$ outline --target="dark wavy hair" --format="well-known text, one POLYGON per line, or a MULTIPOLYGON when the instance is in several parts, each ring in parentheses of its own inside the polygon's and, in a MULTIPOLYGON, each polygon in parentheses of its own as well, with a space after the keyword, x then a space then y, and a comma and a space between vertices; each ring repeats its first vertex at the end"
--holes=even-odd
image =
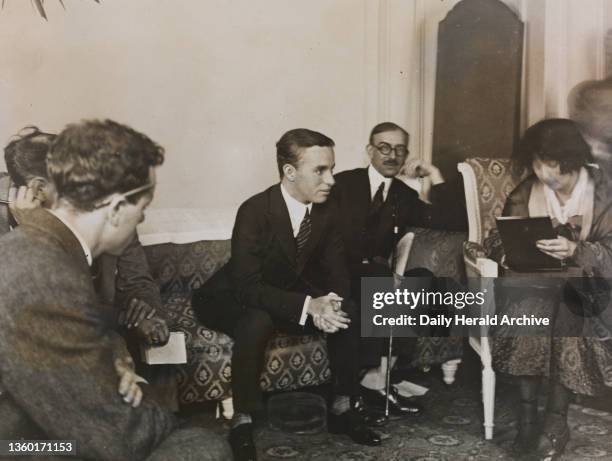
POLYGON ((299 128, 288 131, 284 134, 276 144, 277 154, 277 164, 281 180, 284 175, 282 167, 287 163, 297 168, 300 154, 300 149, 316 146, 323 147, 335 147, 334 141, 330 138, 321 133, 303 128, 299 128))
POLYGON ((533 162, 535 158, 546 161, 557 161, 560 166, 560 172, 564 174, 578 170, 583 166, 594 161, 590 147, 584 139, 576 122, 568 119, 556 118, 539 121, 525 131, 513 158, 515 173, 519 175, 526 171, 531 171, 533 162))
MULTIPOLYGON (((64 198, 77 209, 88 211, 93 209, 98 202, 114 193, 123 193, 148 184, 150 167, 162 165, 164 158, 164 149, 145 135, 136 131, 130 127, 110 120, 89 120, 76 124, 68 125, 58 136, 52 147, 48 157, 48 170, 50 179, 54 182, 59 198, 64 198)), ((129 200, 133 203, 138 201, 143 194, 138 194, 129 200)))
POLYGON ((376 134, 393 131, 399 131, 403 133, 406 138, 407 145, 409 141, 409 133, 405 129, 398 125, 392 122, 383 122, 376 125, 371 131, 369 139, 369 144, 373 146, 373 138, 376 134))
POLYGON ((35 126, 27 126, 11 139, 4 149, 4 157, 8 173, 11 179, 16 186, 22 186, 27 184, 29 180, 37 176, 45 178, 48 178, 47 167, 47 156, 51 146, 58 135, 43 132, 35 126))

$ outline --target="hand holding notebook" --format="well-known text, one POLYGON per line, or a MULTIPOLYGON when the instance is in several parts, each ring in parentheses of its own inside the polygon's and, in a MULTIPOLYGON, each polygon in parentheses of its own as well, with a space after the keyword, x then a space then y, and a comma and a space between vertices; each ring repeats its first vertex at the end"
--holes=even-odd
POLYGON ((560 246, 558 242, 560 238, 553 228, 552 223, 549 217, 499 217, 496 222, 502 241, 508 266, 513 270, 527 272, 534 271, 561 270, 563 266, 560 259, 549 254, 554 250, 555 254, 560 246))

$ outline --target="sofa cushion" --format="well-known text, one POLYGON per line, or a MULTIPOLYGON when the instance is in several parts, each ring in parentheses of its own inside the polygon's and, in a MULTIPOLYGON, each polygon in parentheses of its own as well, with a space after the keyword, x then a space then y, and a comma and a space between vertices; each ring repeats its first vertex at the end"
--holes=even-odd
MULTIPOLYGON (((187 351, 187 364, 179 367, 179 401, 184 404, 188 403, 222 399, 231 395, 231 356, 233 341, 229 336, 198 324, 194 317, 190 302, 190 297, 179 293, 174 293, 166 297, 163 304, 167 310, 167 317, 173 322, 175 331, 185 332, 187 351)), ((266 354, 264 370, 261 376, 261 386, 263 390, 289 390, 321 384, 329 380, 330 372, 325 339, 318 335, 293 336, 278 334, 270 340, 266 354)))
POLYGON ((177 293, 187 294, 198 288, 226 263, 229 259, 231 250, 231 240, 212 240, 210 241, 201 241, 185 244, 168 243, 146 246, 145 250, 153 278, 158 282, 162 296, 177 293))

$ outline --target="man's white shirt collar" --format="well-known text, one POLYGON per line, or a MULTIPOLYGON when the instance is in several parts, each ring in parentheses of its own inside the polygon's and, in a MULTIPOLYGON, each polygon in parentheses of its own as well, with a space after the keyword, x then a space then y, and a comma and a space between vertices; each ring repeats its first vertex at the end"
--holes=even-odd
POLYGON ((387 178, 382 175, 370 164, 367 169, 370 186, 370 195, 371 201, 382 183, 384 183, 383 196, 383 200, 386 200, 389 190, 391 182, 393 178, 387 178))
POLYGON ((91 251, 89 247, 85 241, 74 227, 60 216, 50 209, 46 209, 63 223, 74 235, 76 237, 80 244, 87 260, 88 265, 91 266, 92 264, 92 255, 91 251))
POLYGON ((311 212, 312 203, 306 205, 300 202, 294 198, 289 194, 281 183, 280 187, 282 195, 288 210, 290 218, 293 231, 294 238, 297 237, 301 223, 305 215, 307 209, 311 212))

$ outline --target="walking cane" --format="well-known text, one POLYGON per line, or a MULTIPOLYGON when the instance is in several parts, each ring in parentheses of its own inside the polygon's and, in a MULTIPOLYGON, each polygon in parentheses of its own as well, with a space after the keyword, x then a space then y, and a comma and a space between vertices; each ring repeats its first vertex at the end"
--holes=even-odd
POLYGON ((385 417, 389 419, 389 395, 391 383, 390 381, 391 375, 391 367, 392 351, 393 333, 393 329, 390 325, 389 336, 389 343, 387 359, 386 376, 386 388, 385 411, 385 417))
MULTIPOLYGON (((391 383, 390 381, 391 375, 392 350, 393 336, 393 328, 391 324, 389 327, 389 339, 386 369, 386 387, 385 410, 385 417, 389 419, 389 399, 391 383)), ((395 277, 394 277, 397 260, 397 249, 399 229, 397 223, 397 204, 393 196, 392 198, 391 196, 393 209, 392 219, 393 223, 393 248, 392 252, 391 265, 394 281, 394 289, 395 287, 395 277)))

